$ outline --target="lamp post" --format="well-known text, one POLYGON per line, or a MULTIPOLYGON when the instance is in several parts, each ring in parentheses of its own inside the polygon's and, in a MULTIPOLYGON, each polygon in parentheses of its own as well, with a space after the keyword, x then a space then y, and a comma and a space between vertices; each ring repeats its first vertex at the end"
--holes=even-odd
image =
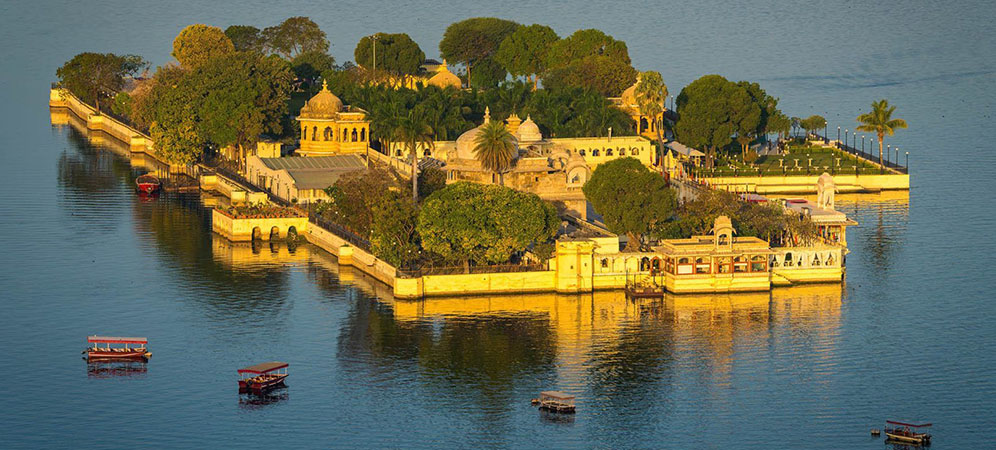
POLYGON ((905 164, 907 175, 909 172, 909 162, 908 164, 909 156, 909 152, 905 152, 906 162, 905 160, 905 164))
POLYGON ((837 130, 837 141, 838 147, 839 149, 840 139, 840 133, 841 129, 838 125, 837 130))
POLYGON ((896 147, 895 150, 895 159, 893 160, 894 164, 898 165, 899 147, 896 147))
POLYGON ((827 144, 828 142, 828 127, 827 122, 825 122, 824 139, 824 144, 827 144))
POLYGON ((887 164, 888 163, 891 152, 891 144, 890 144, 886 146, 885 156, 885 160, 887 164))
POLYGON ((372 40, 373 52, 373 65, 372 63, 374 76, 376 76, 376 64, 377 60, 376 55, 376 44, 380 37, 379 36, 375 34, 376 35, 371 35, 370 38, 372 40))
POLYGON ((843 144, 846 150, 846 145, 848 141, 848 137, 849 131, 848 129, 845 129, 844 139, 843 144))
POLYGON ((865 153, 865 137, 863 134, 862 139, 862 153, 865 153))

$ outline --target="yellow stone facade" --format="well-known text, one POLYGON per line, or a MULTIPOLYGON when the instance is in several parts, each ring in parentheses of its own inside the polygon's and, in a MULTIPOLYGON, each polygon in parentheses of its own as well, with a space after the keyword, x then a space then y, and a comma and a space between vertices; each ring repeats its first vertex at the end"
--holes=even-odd
POLYGON ((365 153, 369 145, 370 125, 363 110, 343 105, 342 101, 328 90, 327 84, 324 80, 322 90, 310 99, 301 110, 297 118, 301 129, 299 154, 306 156, 327 156, 331 155, 365 153))

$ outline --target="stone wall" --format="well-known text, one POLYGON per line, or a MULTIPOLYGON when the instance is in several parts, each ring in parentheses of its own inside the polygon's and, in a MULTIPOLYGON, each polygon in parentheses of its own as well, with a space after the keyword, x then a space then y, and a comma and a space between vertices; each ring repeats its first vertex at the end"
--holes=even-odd
MULTIPOLYGON (((756 176, 721 177, 705 177, 699 179, 709 184, 712 188, 737 192, 752 192, 762 194, 815 194, 819 174, 812 175, 796 175, 780 176, 776 175, 756 176)), ((908 174, 887 173, 871 175, 838 174, 833 176, 837 193, 876 192, 886 190, 908 190, 910 186, 910 179, 908 174)))
POLYGON ((259 239, 266 241, 271 239, 271 230, 277 229, 277 234, 272 238, 285 238, 292 226, 299 235, 307 232, 309 223, 307 218, 301 217, 267 218, 233 218, 214 208, 212 212, 212 229, 231 241, 238 242, 252 241, 255 229, 259 231, 259 239))

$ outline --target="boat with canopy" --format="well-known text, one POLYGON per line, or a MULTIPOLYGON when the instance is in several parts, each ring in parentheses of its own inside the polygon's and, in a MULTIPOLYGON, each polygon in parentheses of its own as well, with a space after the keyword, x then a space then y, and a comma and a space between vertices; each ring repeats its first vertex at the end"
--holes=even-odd
POLYGON ((284 385, 284 381, 288 375, 287 370, 289 364, 284 362, 265 362, 237 370, 240 376, 239 383, 239 387, 240 391, 244 391, 263 392, 272 388, 284 385))
POLYGON ((147 349, 148 340, 144 337, 120 337, 98 336, 88 336, 87 341, 89 345, 87 349, 83 351, 88 360, 146 360, 151 357, 151 353, 147 349))
POLYGON ((932 423, 922 424, 913 424, 887 420, 884 430, 888 441, 919 445, 930 445, 931 435, 924 430, 931 427, 932 423))
POLYGON ((538 399, 539 409, 552 412, 567 413, 575 413, 575 401, 576 397, 559 391, 542 391, 538 399))

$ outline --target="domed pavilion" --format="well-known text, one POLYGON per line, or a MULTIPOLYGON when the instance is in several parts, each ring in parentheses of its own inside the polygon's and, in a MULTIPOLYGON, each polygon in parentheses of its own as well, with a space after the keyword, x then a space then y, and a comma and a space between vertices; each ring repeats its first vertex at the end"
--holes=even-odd
POLYGON ((363 110, 347 106, 335 95, 328 90, 327 82, 323 81, 322 89, 303 106, 297 119, 301 128, 299 153, 305 156, 327 156, 331 155, 364 153, 369 143, 369 123, 363 110))

